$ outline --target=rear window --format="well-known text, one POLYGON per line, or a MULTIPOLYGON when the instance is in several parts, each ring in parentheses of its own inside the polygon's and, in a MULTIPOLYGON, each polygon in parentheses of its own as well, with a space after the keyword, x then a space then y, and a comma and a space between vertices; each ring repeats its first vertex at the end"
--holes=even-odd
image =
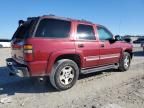
POLYGON ((31 20, 24 23, 24 24, 18 27, 15 33, 16 34, 14 34, 12 39, 16 38, 20 39, 24 39, 29 37, 31 34, 32 33, 31 30, 35 22, 35 20, 31 20))
POLYGON ((38 37, 42 37, 55 38, 65 38, 69 36, 71 23, 70 21, 59 20, 55 19, 43 19, 39 24, 38 28, 36 32, 36 35, 34 36, 38 37))

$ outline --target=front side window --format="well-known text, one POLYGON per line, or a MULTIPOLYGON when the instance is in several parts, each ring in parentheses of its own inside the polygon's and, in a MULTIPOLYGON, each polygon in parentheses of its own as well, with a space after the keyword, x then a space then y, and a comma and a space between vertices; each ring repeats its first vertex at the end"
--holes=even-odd
POLYGON ((69 36, 70 30, 71 22, 62 20, 52 19, 43 19, 39 24, 38 28, 36 32, 36 37, 41 37, 56 38, 65 38, 69 36))
POLYGON ((78 39, 89 40, 96 40, 94 31, 93 26, 87 25, 79 24, 77 28, 77 37, 78 39))
POLYGON ((102 40, 108 40, 113 38, 113 36, 108 30, 103 27, 97 27, 98 32, 99 36, 99 39, 102 40))

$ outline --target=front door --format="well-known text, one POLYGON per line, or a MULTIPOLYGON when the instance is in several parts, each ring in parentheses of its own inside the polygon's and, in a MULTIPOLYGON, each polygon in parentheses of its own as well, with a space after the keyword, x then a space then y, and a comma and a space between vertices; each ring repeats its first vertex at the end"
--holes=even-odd
POLYGON ((99 42, 100 54, 100 58, 99 65, 105 65, 112 64, 120 62, 119 61, 121 50, 120 46, 118 46, 117 47, 116 42, 112 43, 111 44, 109 40, 113 38, 113 37, 112 33, 108 31, 105 27, 101 26, 99 26, 98 25, 97 30, 99 37, 99 42))

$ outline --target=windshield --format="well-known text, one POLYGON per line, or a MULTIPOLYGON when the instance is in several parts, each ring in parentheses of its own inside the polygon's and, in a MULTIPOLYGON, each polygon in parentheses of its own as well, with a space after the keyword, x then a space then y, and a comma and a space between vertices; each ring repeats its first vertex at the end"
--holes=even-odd
POLYGON ((29 37, 30 37, 31 33, 32 34, 35 22, 37 21, 35 20, 31 20, 27 21, 22 25, 18 27, 12 38, 13 39, 17 38, 18 39, 25 39, 29 37))

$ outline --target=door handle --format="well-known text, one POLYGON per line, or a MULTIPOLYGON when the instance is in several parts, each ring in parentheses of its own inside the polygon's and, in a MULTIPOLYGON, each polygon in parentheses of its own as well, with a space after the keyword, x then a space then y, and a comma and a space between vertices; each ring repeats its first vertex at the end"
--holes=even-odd
POLYGON ((102 44, 101 43, 101 47, 104 47, 106 45, 102 44))
POLYGON ((84 47, 84 44, 78 44, 79 49, 80 48, 84 47))

